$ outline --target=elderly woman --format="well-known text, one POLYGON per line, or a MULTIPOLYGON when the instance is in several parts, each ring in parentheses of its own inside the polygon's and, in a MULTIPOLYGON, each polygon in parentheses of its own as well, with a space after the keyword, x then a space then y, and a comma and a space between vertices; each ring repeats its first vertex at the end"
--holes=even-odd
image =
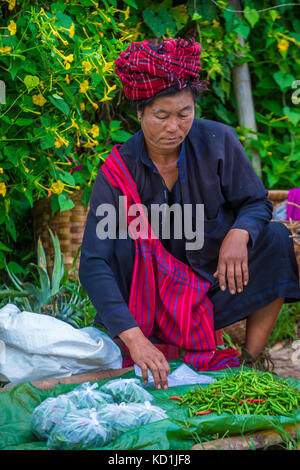
POLYGON ((120 77, 126 96, 135 104, 141 129, 123 145, 116 146, 99 170, 93 189, 82 246, 79 277, 97 311, 96 321, 106 327, 109 333, 128 355, 130 361, 123 364, 135 363, 141 368, 143 379, 147 381, 147 369, 151 370, 157 388, 167 387, 167 378, 170 368, 165 356, 159 348, 160 343, 175 345, 184 351, 183 360, 200 370, 210 370, 239 364, 235 350, 216 350, 213 331, 247 318, 246 339, 240 360, 247 364, 258 363, 283 303, 299 301, 300 295, 297 264, 290 232, 282 223, 270 222, 272 215, 272 205, 260 179, 256 174, 234 130, 229 126, 213 121, 194 118, 195 102, 203 85, 199 80, 201 46, 197 42, 180 39, 167 39, 158 44, 151 40, 132 44, 116 60, 116 72, 120 77), (102 208, 113 207, 119 215, 124 209, 125 196, 129 206, 136 203, 141 209, 140 221, 146 231, 143 236, 133 236, 133 214, 125 210, 125 224, 116 236, 104 236, 100 234, 101 223, 106 219, 102 208), (182 208, 183 220, 174 212, 170 213, 170 237, 163 236, 163 215, 158 225, 159 233, 153 233, 152 217, 145 222, 146 212, 154 205, 175 204, 182 208), (203 236, 201 246, 187 245, 188 233, 178 236, 179 228, 192 226, 193 234, 203 236), (196 206, 204 207, 204 225, 199 227, 197 214, 196 206))

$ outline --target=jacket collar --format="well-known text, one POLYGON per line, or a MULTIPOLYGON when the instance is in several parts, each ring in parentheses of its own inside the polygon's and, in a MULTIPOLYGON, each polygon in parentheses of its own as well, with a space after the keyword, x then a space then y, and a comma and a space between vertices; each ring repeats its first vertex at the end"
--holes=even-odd
MULTIPOLYGON (((148 155, 147 149, 146 147, 144 135, 142 130, 141 129, 136 133, 135 138, 135 149, 136 157, 141 160, 143 164, 147 165, 149 167, 156 173, 158 173, 158 171, 156 167, 151 159, 148 155)), ((186 152, 186 137, 181 145, 181 149, 178 160, 177 165, 180 169, 184 160, 186 152)))

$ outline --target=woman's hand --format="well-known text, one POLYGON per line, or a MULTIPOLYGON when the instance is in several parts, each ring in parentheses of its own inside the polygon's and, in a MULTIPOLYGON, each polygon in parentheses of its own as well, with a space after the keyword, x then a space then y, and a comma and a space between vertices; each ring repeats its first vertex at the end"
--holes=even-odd
POLYGON ((227 234, 223 241, 220 249, 217 270, 213 275, 214 277, 218 277, 221 290, 226 290, 226 275, 227 277, 228 286, 231 294, 235 294, 237 289, 239 293, 243 291, 243 286, 247 285, 249 280, 248 265, 248 251, 247 246, 249 239, 249 234, 246 230, 240 229, 231 229, 227 234))
POLYGON ((119 336, 129 349, 132 360, 140 367, 142 374, 142 379, 144 383, 148 383, 148 368, 151 370, 156 388, 159 389, 161 388, 168 389, 168 382, 167 377, 170 372, 170 367, 164 356, 143 334, 139 327, 135 327, 130 329, 126 330, 119 334, 119 336))

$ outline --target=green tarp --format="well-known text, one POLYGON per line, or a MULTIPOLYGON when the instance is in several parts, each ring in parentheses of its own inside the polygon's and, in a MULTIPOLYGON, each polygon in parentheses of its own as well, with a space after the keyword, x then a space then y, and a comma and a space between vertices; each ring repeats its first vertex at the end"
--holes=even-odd
MULTIPOLYGON (((294 417, 275 416, 239 415, 225 414, 219 415, 213 414, 189 418, 185 407, 179 407, 177 403, 169 399, 170 396, 183 394, 195 387, 195 385, 187 385, 178 387, 173 387, 166 390, 156 390, 152 388, 147 389, 156 398, 156 405, 164 409, 170 418, 134 429, 123 434, 109 444, 98 450, 189 450, 194 444, 230 435, 238 435, 261 430, 271 429, 277 426, 282 427, 300 422, 300 409, 294 417)), ((47 450, 45 441, 40 443, 30 431, 30 419, 34 408, 47 398, 71 391, 75 388, 78 384, 58 384, 51 390, 41 390, 33 386, 29 381, 0 393, 0 450, 47 450)), ((235 368, 212 372, 205 374, 218 378, 222 378, 227 374, 237 374, 241 368, 235 368)), ((289 382, 300 390, 300 381, 289 378, 289 382)), ((170 362, 171 370, 177 368, 182 362, 170 362)), ((121 377, 128 378, 135 377, 134 371, 130 371, 121 377)), ((98 382, 100 386, 109 380, 103 380, 98 382)))

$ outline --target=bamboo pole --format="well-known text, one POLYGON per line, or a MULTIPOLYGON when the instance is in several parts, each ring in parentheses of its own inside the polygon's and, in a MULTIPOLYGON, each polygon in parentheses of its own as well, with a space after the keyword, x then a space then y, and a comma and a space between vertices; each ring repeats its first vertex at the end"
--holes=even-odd
POLYGON ((294 425, 283 425, 281 431, 275 428, 268 430, 258 431, 246 434, 243 436, 232 436, 196 444, 191 447, 191 450, 245 450, 262 449, 268 446, 284 444, 284 436, 290 437, 297 442, 299 438, 300 424, 298 423, 294 425))
MULTIPOLYGON (((239 125, 244 127, 249 130, 245 137, 257 139, 256 135, 251 133, 252 130, 257 133, 257 128, 255 116, 255 112, 252 92, 251 81, 248 64, 246 63, 240 65, 236 64, 233 69, 233 85, 237 106, 239 125)), ((252 157, 252 164, 257 174, 261 177, 261 162, 259 153, 255 148, 250 148, 250 152, 252 157)), ((233 7, 234 10, 242 10, 241 5, 239 0, 229 0, 229 5, 233 7)), ((240 35, 238 35, 238 41, 243 48, 245 44, 244 38, 240 35)), ((236 55, 242 57, 244 53, 239 53, 236 55)), ((238 13, 238 14, 240 18, 240 13, 238 13)))

